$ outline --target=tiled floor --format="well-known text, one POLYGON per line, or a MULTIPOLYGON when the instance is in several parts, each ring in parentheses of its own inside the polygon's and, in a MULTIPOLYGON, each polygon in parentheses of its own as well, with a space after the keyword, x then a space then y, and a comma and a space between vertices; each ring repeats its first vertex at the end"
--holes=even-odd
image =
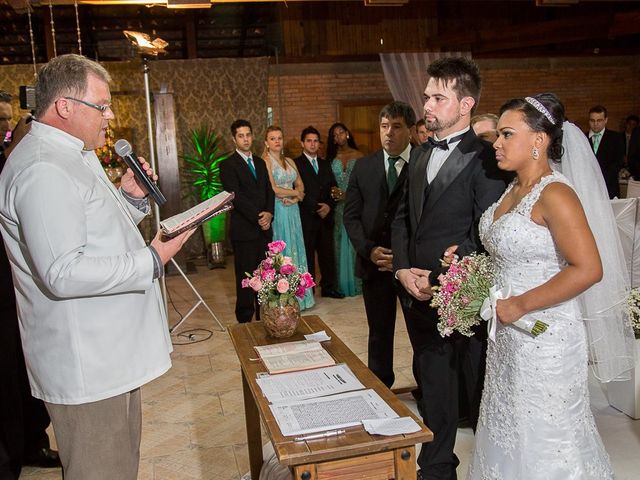
MULTIPOLYGON (((239 364, 227 333, 216 330, 217 324, 201 305, 178 330, 204 329, 192 331, 194 342, 187 337, 175 336, 173 341, 187 344, 176 346, 173 355, 173 368, 162 377, 143 387, 143 430, 139 480, 192 480, 196 479, 237 480, 248 471, 248 466, 239 364), (197 342, 208 335, 204 330, 214 332, 209 340, 197 342)), ((640 422, 635 422, 608 406, 603 390, 596 382, 591 384, 592 406, 606 447, 612 459, 618 480, 637 479, 640 468, 640 422)), ((367 330, 362 297, 341 300, 318 298, 316 306, 306 312, 319 315, 360 358, 366 361, 367 330)), ((227 259, 228 268, 213 270, 198 266, 198 273, 188 277, 224 325, 236 324, 233 311, 235 301, 232 259, 227 259)), ((396 386, 410 385, 412 381, 410 347, 400 312, 396 340, 396 386)), ((169 277, 167 283, 174 310, 170 304, 170 325, 175 325, 180 318, 177 312, 186 313, 196 301, 189 287, 181 277, 169 277)), ((473 436, 470 429, 459 430, 456 450, 461 460, 458 477, 464 479, 473 444, 473 436)), ((60 480, 60 471, 26 468, 21 477, 26 480, 60 480)))

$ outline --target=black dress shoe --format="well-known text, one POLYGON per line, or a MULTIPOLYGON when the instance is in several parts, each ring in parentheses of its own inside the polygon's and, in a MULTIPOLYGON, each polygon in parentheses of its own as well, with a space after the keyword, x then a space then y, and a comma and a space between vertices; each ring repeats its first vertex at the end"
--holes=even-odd
POLYGON ((345 296, 344 294, 338 291, 332 289, 330 290, 323 290, 321 294, 322 297, 326 297, 339 299, 343 299, 345 296))
POLYGON ((420 468, 417 472, 417 477, 416 475, 417 480, 423 480, 422 470, 420 468))
POLYGON ((59 457, 58 452, 46 447, 44 447, 24 457, 23 464, 26 466, 33 466, 43 468, 58 468, 62 466, 59 457))

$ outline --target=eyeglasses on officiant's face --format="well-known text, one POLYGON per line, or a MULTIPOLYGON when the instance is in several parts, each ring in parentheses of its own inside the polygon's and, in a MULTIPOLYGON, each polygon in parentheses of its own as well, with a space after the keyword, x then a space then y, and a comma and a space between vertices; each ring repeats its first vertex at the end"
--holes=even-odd
POLYGON ((106 113, 110 110, 112 111, 111 108, 111 103, 100 105, 94 103, 79 99, 65 96, 64 98, 68 100, 71 100, 80 103, 97 110, 101 113, 103 117, 104 117, 106 113))

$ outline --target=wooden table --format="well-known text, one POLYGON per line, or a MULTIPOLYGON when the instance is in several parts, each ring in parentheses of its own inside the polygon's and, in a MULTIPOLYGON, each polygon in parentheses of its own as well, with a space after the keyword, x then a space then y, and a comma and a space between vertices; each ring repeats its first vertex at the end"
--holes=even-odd
POLYGON ((262 419, 280 463, 292 468, 295 480, 356 479, 377 479, 416 480, 415 444, 432 441, 433 433, 379 380, 318 316, 307 316, 302 319, 294 336, 287 339, 275 339, 268 337, 260 322, 238 324, 228 329, 241 364, 248 445, 251 475, 253 480, 257 480, 263 463, 260 419, 262 419), (346 363, 365 387, 375 390, 400 417, 409 416, 418 422, 421 428, 420 432, 386 437, 368 434, 362 426, 349 427, 344 435, 295 443, 292 437, 283 436, 256 381, 256 375, 266 370, 260 361, 251 360, 257 357, 254 346, 302 340, 303 334, 325 330, 332 340, 323 343, 324 347, 338 363, 346 363))

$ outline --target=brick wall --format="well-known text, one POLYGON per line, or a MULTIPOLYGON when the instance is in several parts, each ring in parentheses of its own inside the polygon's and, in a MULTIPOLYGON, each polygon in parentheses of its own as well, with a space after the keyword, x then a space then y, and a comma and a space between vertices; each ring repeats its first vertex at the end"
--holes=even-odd
MULTIPOLYGON (((588 108, 596 104, 603 104, 609 111, 609 128, 618 129, 625 116, 631 113, 640 113, 640 56, 621 57, 542 58, 520 59, 485 59, 477 60, 483 75, 484 86, 478 112, 497 112, 506 99, 548 91, 556 93, 565 103, 568 116, 582 128, 587 129, 588 108)), ((316 126, 324 137, 330 125, 339 119, 339 102, 352 102, 385 99, 389 99, 391 95, 386 85, 380 64, 376 62, 355 63, 271 65, 269 73, 268 104, 274 109, 274 123, 282 125, 288 146, 297 148, 297 141, 300 131, 309 124, 316 126)))

